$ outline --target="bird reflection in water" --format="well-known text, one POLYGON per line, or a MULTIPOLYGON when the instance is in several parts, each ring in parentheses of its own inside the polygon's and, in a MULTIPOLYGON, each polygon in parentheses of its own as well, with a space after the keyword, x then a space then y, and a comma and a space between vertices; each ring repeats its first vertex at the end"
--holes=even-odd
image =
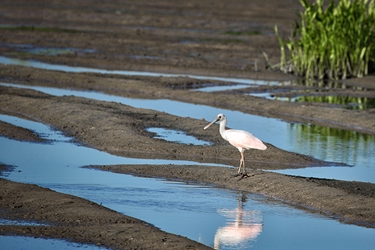
POLYGON ((219 228, 216 232, 214 240, 214 249, 220 249, 220 245, 234 247, 245 244, 246 242, 255 240, 262 231, 263 225, 263 218, 261 212, 256 210, 243 210, 243 204, 246 200, 246 195, 240 192, 238 199, 238 207, 234 209, 221 209, 217 212, 227 218, 227 222, 225 226, 219 228))

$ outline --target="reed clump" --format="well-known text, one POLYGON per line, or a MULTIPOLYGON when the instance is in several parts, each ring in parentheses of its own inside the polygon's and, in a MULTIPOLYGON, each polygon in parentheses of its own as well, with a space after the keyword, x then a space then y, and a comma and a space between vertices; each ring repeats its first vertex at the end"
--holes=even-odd
POLYGON ((349 77, 361 77, 369 73, 369 64, 375 62, 375 5, 374 0, 340 0, 336 5, 333 0, 330 0, 329 4, 324 7, 324 0, 318 0, 314 3, 311 3, 307 0, 300 0, 304 10, 299 13, 299 21, 295 21, 294 31, 289 39, 283 40, 278 33, 277 27, 275 27, 275 32, 278 38, 281 50, 281 61, 279 67, 284 71, 291 72, 297 75, 305 77, 309 79, 345 79, 349 77), (287 61, 285 47, 289 50, 289 58, 287 61))

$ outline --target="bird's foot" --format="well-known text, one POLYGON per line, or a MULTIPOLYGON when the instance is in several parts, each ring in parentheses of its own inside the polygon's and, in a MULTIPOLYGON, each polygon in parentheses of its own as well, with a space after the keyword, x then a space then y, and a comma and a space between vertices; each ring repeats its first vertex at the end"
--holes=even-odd
POLYGON ((254 176, 254 174, 250 175, 249 174, 245 172, 246 173, 238 173, 233 176, 236 177, 240 176, 240 179, 239 177, 238 181, 243 179, 246 178, 254 176))
POLYGON ((243 173, 238 173, 231 176, 235 177, 242 176, 245 174, 243 173))

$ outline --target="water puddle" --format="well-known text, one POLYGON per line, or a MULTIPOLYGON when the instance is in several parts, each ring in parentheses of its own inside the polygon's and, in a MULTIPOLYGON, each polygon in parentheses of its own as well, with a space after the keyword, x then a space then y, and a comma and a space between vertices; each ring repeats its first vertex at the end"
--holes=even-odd
POLYGON ((10 226, 8 225, 15 226, 49 226, 48 224, 36 222, 31 221, 17 220, 12 220, 0 218, 0 225, 5 225, 10 226))
POLYGON ((82 244, 55 239, 36 238, 32 237, 16 236, 0 236, 0 242, 3 249, 9 249, 7 250, 13 249, 32 250, 36 249, 41 250, 49 250, 53 249, 66 250, 76 249, 95 250, 102 250, 108 248, 95 246, 94 245, 82 244))
POLYGON ((74 139, 74 138, 67 137, 62 133, 59 131, 55 131, 48 126, 44 124, 12 116, 0 114, 0 120, 7 123, 24 128, 26 128, 33 131, 40 136, 40 137, 49 141, 70 141, 74 139))
MULTIPOLYGON (((130 159, 111 155, 97 150, 74 144, 69 138, 63 139, 46 144, 27 142, 22 142, 0 137, 0 147, 2 151, 0 160, 3 164, 15 166, 16 169, 5 178, 13 181, 36 184, 60 192, 75 195, 92 201, 120 212, 146 221, 166 231, 181 235, 218 249, 249 249, 250 247, 262 249, 278 249, 282 248, 295 249, 317 248, 322 249, 343 248, 371 249, 375 243, 374 230, 351 225, 345 225, 317 214, 311 214, 271 200, 260 195, 240 193, 232 190, 225 190, 199 185, 188 185, 178 182, 172 182, 158 179, 134 177, 129 175, 106 172, 80 167, 85 165, 142 164, 179 164, 178 161, 163 160, 130 159)), ((37 129, 39 133, 52 134, 46 138, 55 138, 54 133, 61 137, 61 133, 41 124, 37 129)), ((16 117, 12 122, 19 127, 22 123, 25 128, 29 129, 37 124, 28 122, 16 117)), ((7 236, 0 238, 0 242, 11 241, 12 237, 7 236)), ((13 117, 1 115, 2 120, 10 121, 13 117)), ((17 248, 24 243, 20 242, 17 248)))
MULTIPOLYGON (((216 92, 235 91, 240 94, 239 90, 243 90, 243 92, 249 95, 268 99, 284 101, 295 102, 317 103, 321 103, 332 107, 355 110, 359 110, 375 108, 375 98, 365 97, 357 97, 341 95, 335 95, 332 92, 335 88, 329 88, 318 91, 314 89, 312 93, 310 88, 303 90, 298 87, 295 89, 279 89, 272 91, 266 91, 266 92, 255 89, 260 86, 283 86, 304 85, 293 82, 264 81, 254 81, 253 84, 222 85, 208 86, 204 86, 190 90, 192 91, 207 92, 216 92), (331 94, 322 94, 322 92, 328 92, 329 90, 331 94)), ((356 87, 352 88, 356 90, 356 87)))
POLYGON ((236 85, 212 86, 205 87, 193 89, 192 91, 207 92, 212 92, 225 91, 236 90, 244 88, 247 88, 251 86, 252 85, 244 84, 238 84, 240 85, 236 85))
MULTIPOLYGON (((237 83, 239 85, 213 86, 203 87, 194 89, 193 91, 211 92, 222 91, 228 91, 251 87, 255 87, 260 85, 275 86, 294 85, 298 84, 293 82, 275 81, 264 81, 247 79, 222 77, 204 76, 185 74, 170 74, 149 72, 135 71, 111 70, 107 70, 83 67, 75 67, 71 66, 45 63, 38 61, 24 60, 0 56, 0 63, 2 64, 17 65, 31 67, 40 69, 61 71, 73 73, 90 73, 113 74, 133 76, 170 77, 187 77, 195 79, 216 81, 237 83)), ((306 95, 297 97, 275 97, 272 93, 266 92, 262 92, 260 93, 250 93, 249 95, 284 101, 309 102, 314 102, 327 103, 348 109, 367 109, 375 107, 375 98, 369 98, 342 96, 310 96, 306 95)), ((30 50, 30 53, 38 54, 38 50, 40 54, 59 53, 59 49, 58 48, 35 48, 30 50)), ((92 53, 96 51, 92 50, 83 50, 71 48, 60 49, 68 53, 67 51, 74 53, 92 53)), ((149 59, 158 59, 157 57, 137 56, 131 56, 130 54, 129 58, 140 59, 144 58, 149 59)), ((327 85, 327 88, 337 88, 337 83, 332 83, 327 85)), ((307 83, 302 85, 306 86, 319 85, 321 88, 321 83, 307 83)), ((65 52, 60 50, 61 54, 65 52)))
POLYGON ((181 110, 184 110, 183 116, 210 121, 214 119, 218 113, 224 113, 228 119, 228 126, 233 128, 247 130, 264 141, 272 144, 282 149, 307 155, 323 160, 348 164, 354 167, 335 167, 333 172, 330 168, 315 168, 322 175, 336 173, 333 178, 342 180, 370 182, 375 183, 375 137, 370 135, 360 133, 351 131, 305 124, 291 124, 275 119, 247 114, 237 111, 227 110, 206 106, 161 99, 157 100, 137 99, 128 98, 100 93, 91 91, 80 91, 47 87, 40 87, 20 85, 4 83, 0 83, 0 85, 22 88, 28 88, 36 90, 56 96, 71 95, 104 101, 110 101, 120 103, 138 108, 150 109, 168 113, 177 116, 181 116, 181 110))
POLYGON ((66 48, 44 47, 38 47, 33 45, 27 44, 16 44, 0 43, 0 47, 10 48, 16 51, 11 53, 18 56, 18 54, 25 55, 29 54, 32 55, 42 55, 53 56, 71 54, 84 55, 82 54, 93 53, 97 51, 93 49, 66 48))
POLYGON ((293 96, 289 97, 284 96, 280 95, 276 95, 273 93, 265 92, 263 93, 251 93, 248 95, 255 96, 270 99, 284 101, 294 102, 315 103, 321 103, 327 106, 346 109, 355 110, 361 110, 375 108, 375 98, 363 97, 338 96, 332 95, 309 95, 306 93, 297 94, 293 96))
POLYGON ((287 99, 289 98, 281 97, 275 97, 272 93, 266 92, 259 92, 255 93, 249 93, 249 95, 263 98, 270 99, 285 101, 289 100, 292 98, 287 99))
POLYGON ((186 135, 184 131, 173 130, 161 128, 150 128, 146 129, 149 132, 151 132, 156 134, 155 138, 161 139, 173 142, 176 142, 184 144, 201 145, 210 145, 210 143, 202 140, 200 140, 192 136, 186 135))
POLYGON ((369 97, 360 97, 359 94, 371 89, 355 86, 346 86, 345 84, 336 82, 311 82, 304 80, 300 81, 294 81, 289 83, 278 85, 281 86, 288 86, 287 88, 279 87, 272 90, 248 89, 243 91, 241 94, 245 93, 249 95, 270 99, 293 102, 318 103, 327 106, 346 109, 357 110, 370 109, 375 107, 375 98, 369 97))
POLYGON ((273 170, 272 172, 296 176, 306 177, 321 178, 330 179, 343 180, 348 181, 359 180, 363 182, 367 182, 374 183, 374 177, 375 173, 371 167, 362 171, 358 171, 353 167, 346 168, 324 167, 315 168, 307 167, 309 168, 297 169, 293 169, 273 170))
POLYGON ((190 161, 146 159, 128 158, 116 156, 91 148, 84 147, 73 143, 70 137, 66 137, 59 131, 54 130, 46 125, 7 115, 0 115, 0 120, 5 122, 31 130, 36 128, 35 132, 41 134, 45 139, 53 141, 50 143, 38 143, 18 141, 3 137, 0 137, 0 147, 2 150, 2 158, 7 157, 13 161, 3 162, 7 165, 19 167, 26 164, 27 165, 28 159, 33 159, 29 164, 36 166, 32 169, 26 169, 18 171, 16 175, 20 177, 19 182, 24 178, 33 178, 38 179, 38 176, 43 176, 50 180, 49 172, 44 172, 42 167, 38 167, 38 165, 55 164, 56 159, 61 159, 56 167, 63 167, 62 172, 67 171, 62 175, 57 177, 56 182, 62 182, 67 181, 69 175, 72 174, 72 181, 81 180, 80 171, 70 173, 67 168, 73 165, 77 165, 81 166, 90 165, 94 162, 98 165, 104 165, 108 164, 112 165, 121 164, 161 164, 196 165, 201 163, 190 161), (22 152, 22 157, 16 157, 22 152), (43 151, 43 154, 38 153, 43 151))
MULTIPOLYGON (((225 85, 207 86, 203 86, 199 88, 197 88, 191 91, 210 92, 217 92, 222 91, 220 92, 228 91, 232 91, 236 90, 247 89, 256 88, 260 86, 287 86, 292 84, 292 82, 288 81, 274 81, 256 80, 252 80, 252 83, 248 82, 247 84, 241 84, 239 83, 235 85, 225 85)), ((262 92, 259 96, 263 97, 267 97, 267 94, 263 93, 262 92)), ((249 91, 243 90, 247 93, 249 91)))
MULTIPOLYGON (((202 76, 186 74, 171 74, 159 73, 136 71, 110 70, 97 69, 93 68, 81 67, 76 67, 64 65, 52 64, 36 61, 26 60, 11 58, 0 56, 0 63, 2 64, 23 66, 30 67, 47 70, 51 70, 67 72, 72 73, 88 73, 111 74, 123 75, 134 76, 165 77, 187 77, 195 79, 206 80, 219 81, 236 83, 245 84, 254 84, 254 80, 248 79, 234 78, 218 77, 202 76)), ((259 83, 263 83, 260 80, 259 83)))

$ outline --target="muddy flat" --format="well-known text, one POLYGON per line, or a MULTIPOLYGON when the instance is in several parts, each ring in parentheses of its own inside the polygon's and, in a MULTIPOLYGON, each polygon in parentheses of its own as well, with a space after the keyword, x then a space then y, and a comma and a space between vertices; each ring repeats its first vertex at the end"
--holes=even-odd
MULTIPOLYGON (((10 58, 29 59, 56 64, 112 70, 127 70, 242 78, 270 81, 299 81, 297 77, 268 69, 268 63, 262 53, 266 53, 271 63, 277 64, 280 56, 278 43, 273 31, 276 24, 281 34, 289 35, 299 7, 298 1, 284 1, 280 3, 274 0, 250 1, 241 0, 219 3, 212 1, 173 1, 165 0, 152 4, 148 1, 117 1, 93 3, 80 1, 26 1, 22 11, 14 4, 0 3, 2 11, 1 22, 7 26, 1 27, 0 55, 10 58)), ((318 212, 346 223, 375 228, 375 185, 370 183, 296 177, 268 172, 264 170, 327 166, 332 163, 278 148, 266 141, 266 151, 255 150, 245 156, 249 176, 241 179, 233 177, 236 169, 209 165, 220 164, 238 166, 239 152, 220 137, 217 125, 213 129, 203 130, 209 121, 173 115, 148 109, 141 109, 114 102, 107 102, 72 96, 53 96, 33 90, 0 86, 0 113, 45 123, 76 139, 78 143, 117 155, 136 158, 189 160, 205 163, 209 166, 146 165, 86 166, 91 168, 118 173, 185 181, 262 194, 313 212, 318 212), (153 134, 147 131, 150 126, 180 130, 199 139, 211 142, 212 146, 198 146, 173 143, 153 138, 153 134)), ((370 135, 375 135, 375 109, 354 110, 313 103, 287 102, 240 94, 237 90, 214 93, 191 91, 192 88, 208 85, 230 85, 234 83, 183 77, 163 77, 112 75, 96 73, 70 73, 13 65, 0 64, 0 81, 6 83, 94 91, 131 98, 167 99, 240 111, 245 113, 280 119, 290 122, 306 123, 351 130, 370 135)), ((44 221, 53 225, 48 227, 0 226, 0 235, 10 234, 59 238, 118 249, 209 249, 208 247, 183 237, 164 232, 143 221, 126 216, 86 200, 33 185, 16 183, 1 178, 0 203, 1 216, 5 218, 44 221)), ((357 88, 340 89, 341 94, 356 97, 375 98, 372 75, 359 79, 350 79, 339 83, 357 88)), ((43 143, 43 139, 31 131, 0 121, 0 135, 11 139, 43 143)), ((0 171, 4 175, 9 171, 14 171, 13 167, 1 165, 0 171)), ((276 87, 261 86, 271 93, 276 87)), ((292 95, 295 88, 283 95, 292 95)), ((314 86, 317 93, 321 90, 314 86)))

